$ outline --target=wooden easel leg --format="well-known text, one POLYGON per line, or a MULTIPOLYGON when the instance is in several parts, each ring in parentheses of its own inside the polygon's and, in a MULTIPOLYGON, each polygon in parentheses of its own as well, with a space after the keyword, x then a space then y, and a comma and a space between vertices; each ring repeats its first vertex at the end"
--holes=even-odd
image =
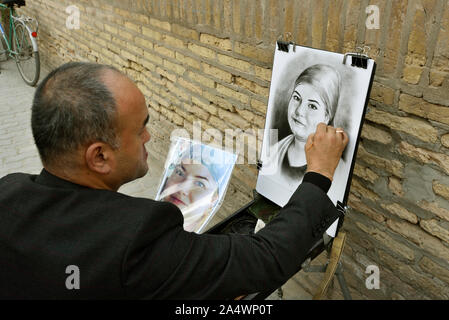
POLYGON ((340 285, 344 298, 348 300, 352 300, 350 293, 343 275, 343 269, 340 261, 342 253, 344 248, 345 240, 345 233, 339 232, 336 238, 334 239, 327 264, 323 266, 308 266, 302 269, 306 272, 325 272, 324 277, 318 289, 317 293, 313 296, 313 300, 318 300, 322 299, 325 295, 333 279, 334 275, 336 275, 340 285))

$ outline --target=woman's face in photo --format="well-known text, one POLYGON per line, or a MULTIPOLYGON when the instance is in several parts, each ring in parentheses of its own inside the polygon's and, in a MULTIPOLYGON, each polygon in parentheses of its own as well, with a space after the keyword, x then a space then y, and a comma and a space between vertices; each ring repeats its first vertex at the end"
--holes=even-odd
POLYGON ((200 214, 214 205, 214 196, 216 193, 218 186, 207 167, 201 164, 193 163, 191 159, 183 159, 181 163, 175 166, 174 170, 167 179, 163 190, 161 196, 164 201, 171 202, 179 207, 183 213, 187 213, 200 214))
POLYGON ((303 141, 307 141, 308 136, 316 131, 316 127, 318 123, 323 122, 327 124, 329 120, 326 111, 326 106, 314 86, 306 83, 302 84, 301 83, 296 86, 294 90, 288 106, 288 122, 293 133, 296 139, 303 141))

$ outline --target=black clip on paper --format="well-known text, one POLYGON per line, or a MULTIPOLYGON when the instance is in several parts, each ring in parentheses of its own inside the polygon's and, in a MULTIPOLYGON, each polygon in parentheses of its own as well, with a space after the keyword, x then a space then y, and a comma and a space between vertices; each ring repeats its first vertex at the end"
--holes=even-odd
POLYGON ((293 42, 288 40, 292 38, 292 36, 290 32, 286 32, 284 36, 285 40, 285 41, 279 39, 282 38, 282 35, 278 38, 277 42, 278 46, 278 50, 286 52, 289 52, 289 45, 291 44, 293 48, 293 52, 295 52, 295 48, 296 44, 293 42))
POLYGON ((278 50, 286 52, 289 52, 289 47, 290 43, 288 42, 283 41, 279 40, 277 41, 278 49, 278 50))
POLYGON ((367 68, 367 64, 368 58, 360 55, 356 56, 354 56, 352 57, 352 61, 351 66, 355 66, 357 67, 366 69, 367 68))
POLYGON ((337 202, 337 207, 336 205, 337 210, 341 213, 341 216, 339 220, 338 221, 337 230, 341 230, 340 229, 342 226, 344 218, 347 214, 349 207, 343 204, 342 202, 338 201, 337 202))
POLYGON ((346 64, 346 60, 348 56, 351 56, 352 58, 351 66, 355 66, 355 67, 367 69, 369 57, 365 54, 365 48, 371 49, 367 46, 366 46, 362 48, 361 47, 357 47, 358 51, 357 53, 347 53, 344 55, 343 64, 346 64))
POLYGON ((339 201, 337 201, 337 210, 341 212, 343 216, 346 215, 346 214, 348 207, 344 205, 344 204, 339 201))
POLYGON ((257 165, 256 163, 257 167, 257 170, 259 170, 259 172, 262 167, 262 161, 261 160, 257 160, 257 165))

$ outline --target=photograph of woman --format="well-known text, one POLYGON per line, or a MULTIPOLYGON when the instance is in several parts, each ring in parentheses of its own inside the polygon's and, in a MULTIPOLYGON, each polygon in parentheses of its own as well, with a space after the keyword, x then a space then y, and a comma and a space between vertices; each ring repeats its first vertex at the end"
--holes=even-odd
POLYGON ((261 164, 256 187, 258 193, 282 207, 287 203, 293 193, 301 183, 307 168, 306 156, 304 149, 308 137, 316 131, 317 124, 322 122, 337 129, 342 129, 348 134, 349 142, 336 169, 328 195, 335 205, 346 200, 350 184, 351 168, 358 139, 362 126, 375 64, 372 58, 368 60, 366 69, 352 66, 352 59, 345 59, 343 54, 299 46, 289 45, 289 51, 275 50, 263 143, 260 158, 261 164))
POLYGON ((236 160, 236 155, 226 152, 222 150, 181 138, 176 138, 172 144, 161 184, 158 192, 156 196, 156 200, 167 201, 172 203, 179 207, 184 216, 184 230, 199 233, 203 230, 207 223, 210 219, 220 207, 220 202, 223 198, 236 160))

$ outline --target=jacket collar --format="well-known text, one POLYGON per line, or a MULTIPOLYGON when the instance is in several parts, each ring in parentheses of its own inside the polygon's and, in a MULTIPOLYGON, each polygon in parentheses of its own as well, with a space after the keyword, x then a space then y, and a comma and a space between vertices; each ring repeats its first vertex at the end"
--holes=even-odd
POLYGON ((35 181, 37 183, 48 186, 60 188, 71 189, 88 189, 89 187, 84 186, 77 184, 61 178, 52 174, 49 172, 44 168, 41 172, 37 177, 35 181))

